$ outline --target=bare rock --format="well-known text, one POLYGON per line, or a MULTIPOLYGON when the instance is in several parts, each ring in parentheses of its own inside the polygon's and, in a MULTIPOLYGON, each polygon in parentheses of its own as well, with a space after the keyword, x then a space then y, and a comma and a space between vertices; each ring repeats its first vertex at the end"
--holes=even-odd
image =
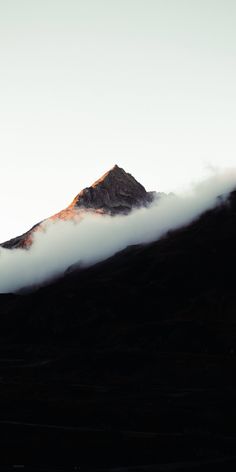
MULTIPOLYGON (((68 207, 48 219, 49 220, 63 220, 80 219, 84 216, 84 212, 91 211, 98 213, 112 215, 123 214, 127 214, 134 208, 149 205, 158 194, 155 192, 147 192, 143 186, 130 174, 116 165, 89 187, 82 190, 68 207)), ((22 248, 26 249, 30 247, 33 241, 33 236, 34 232, 41 230, 43 224, 46 220, 37 224, 27 232, 20 236, 14 238, 1 244, 0 247, 9 249, 22 248)))

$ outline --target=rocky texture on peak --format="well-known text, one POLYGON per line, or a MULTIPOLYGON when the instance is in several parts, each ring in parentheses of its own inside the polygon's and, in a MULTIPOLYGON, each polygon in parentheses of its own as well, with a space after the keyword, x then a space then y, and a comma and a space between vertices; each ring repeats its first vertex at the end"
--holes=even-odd
POLYGON ((154 192, 147 192, 143 186, 138 182, 135 179, 131 174, 127 173, 121 168, 116 165, 106 173, 90 187, 88 187, 81 191, 75 198, 70 207, 98 210, 102 212, 113 214, 124 213, 128 213, 131 209, 149 204, 154 199, 154 192))
POLYGON ((20 248, 22 249, 26 249, 31 246, 31 245, 33 241, 33 234, 41 228, 41 222, 33 226, 30 230, 26 232, 21 235, 11 239, 1 244, 0 243, 0 248, 2 247, 6 249, 16 249, 20 248))
MULTIPOLYGON (((149 205, 157 195, 158 198, 162 195, 155 192, 147 192, 143 186, 130 174, 116 165, 89 187, 85 188, 79 193, 68 207, 47 219, 50 220, 55 220, 59 219, 66 220, 76 219, 78 220, 84 216, 84 211, 94 211, 97 213, 113 215, 122 214, 128 214, 133 208, 137 208, 149 205)), ((42 229, 42 224, 47 220, 37 224, 27 232, 22 235, 5 242, 0 245, 1 246, 8 249, 22 248, 26 249, 31 246, 34 232, 42 229)))

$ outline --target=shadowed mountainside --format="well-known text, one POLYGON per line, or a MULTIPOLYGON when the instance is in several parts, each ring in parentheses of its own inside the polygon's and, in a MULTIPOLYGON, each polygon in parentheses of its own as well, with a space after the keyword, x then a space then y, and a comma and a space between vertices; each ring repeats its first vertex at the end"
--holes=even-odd
POLYGON ((87 470, 111 470, 115 467, 136 466, 141 470, 235 470, 236 426, 236 303, 235 280, 236 254, 236 192, 232 192, 227 202, 204 214, 188 227, 171 233, 160 241, 147 245, 131 247, 111 258, 88 269, 70 273, 48 286, 24 295, 0 295, 0 319, 1 341, 0 376, 1 380, 0 403, 0 434, 2 446, 2 461, 8 463, 10 457, 19 460, 37 456, 39 439, 41 443, 39 462, 78 463, 87 470))

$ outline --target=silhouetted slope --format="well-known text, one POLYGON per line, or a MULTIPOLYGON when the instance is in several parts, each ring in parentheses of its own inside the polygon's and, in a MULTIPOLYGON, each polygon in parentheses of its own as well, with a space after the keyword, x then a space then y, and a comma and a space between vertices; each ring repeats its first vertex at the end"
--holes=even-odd
POLYGON ((82 468, 106 470, 127 465, 143 466, 144 471, 152 464, 151 470, 166 470, 161 464, 170 464, 172 470, 204 471, 235 470, 236 430, 236 303, 235 280, 236 252, 236 192, 232 192, 229 202, 206 213, 190 226, 171 233, 158 242, 147 245, 131 247, 113 257, 86 270, 71 273, 51 285, 26 295, 0 295, 0 325, 2 341, 0 351, 0 376, 2 380, 0 394, 0 417, 9 423, 0 423, 0 435, 4 461, 14 458, 35 457, 44 464, 49 459, 60 464, 67 463, 80 464, 82 468), (40 439, 40 456, 37 452, 40 439), (20 424, 10 423, 17 420, 20 424))
MULTIPOLYGON (((144 323, 148 322, 163 323, 178 319, 182 324, 181 329, 185 330, 186 324, 194 320, 198 323, 211 322, 215 323, 233 321, 234 317, 235 267, 235 244, 236 230, 235 193, 231 193, 230 202, 202 215, 198 221, 183 229, 174 232, 158 242, 129 248, 106 261, 88 269, 73 273, 52 284, 26 296, 12 296, 12 308, 3 302, 9 298, 0 295, 1 309, 1 322, 5 319, 6 325, 10 322, 10 329, 14 328, 13 316, 20 320, 19 310, 24 312, 23 320, 17 330, 19 336, 37 335, 61 337, 65 340, 67 336, 81 336, 81 342, 85 342, 83 330, 88 330, 87 335, 91 338, 95 323, 99 324, 94 332, 102 334, 104 325, 112 331, 104 342, 110 342, 112 336, 117 334, 115 327, 117 323, 144 323), (233 297, 230 304, 228 296, 233 297), (4 318, 4 310, 8 311, 4 318)), ((216 341, 212 336, 207 342, 213 345, 216 341)), ((159 341, 155 341, 156 348, 161 341, 158 336, 159 341)), ((97 342, 104 343, 99 336, 97 342)), ((180 342, 180 348, 184 350, 184 345, 180 342)))

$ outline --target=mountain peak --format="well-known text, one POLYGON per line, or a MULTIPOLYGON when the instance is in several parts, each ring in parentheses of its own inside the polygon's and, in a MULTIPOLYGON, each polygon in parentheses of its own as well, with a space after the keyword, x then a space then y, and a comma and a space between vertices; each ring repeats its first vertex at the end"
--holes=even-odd
POLYGON ((124 178, 128 175, 125 171, 116 164, 111 168, 111 169, 104 174, 90 186, 94 188, 96 187, 104 182, 110 181, 110 179, 115 180, 120 180, 124 178))
POLYGON ((75 198, 70 206, 74 208, 84 208, 96 210, 109 214, 128 213, 132 208, 146 205, 153 200, 153 192, 147 192, 143 186, 130 174, 116 164, 107 172, 90 186, 82 190, 75 198))
POLYGON ((63 220, 71 220, 83 217, 84 212, 79 210, 86 210, 104 214, 114 215, 121 214, 128 214, 132 209, 149 205, 153 200, 157 192, 147 192, 143 186, 130 174, 116 164, 107 172, 90 186, 84 189, 79 193, 68 207, 47 219, 39 223, 22 235, 0 244, 0 246, 7 248, 28 248, 32 243, 34 232, 42 230, 42 225, 45 221, 62 219, 63 220))

